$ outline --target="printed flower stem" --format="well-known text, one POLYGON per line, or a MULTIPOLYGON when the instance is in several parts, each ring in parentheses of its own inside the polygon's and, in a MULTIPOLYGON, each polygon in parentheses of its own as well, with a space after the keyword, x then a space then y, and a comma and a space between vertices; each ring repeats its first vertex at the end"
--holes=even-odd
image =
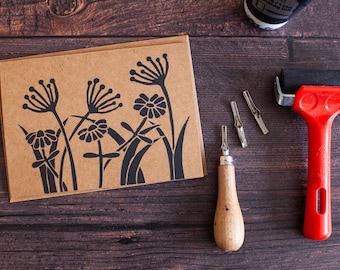
POLYGON ((100 140, 98 140, 98 148, 99 164, 99 188, 102 188, 103 182, 103 159, 102 148, 100 140))
MULTIPOLYGON (((149 64, 144 64, 140 61, 137 62, 137 66, 141 69, 138 73, 135 69, 130 70, 130 80, 144 85, 159 85, 165 97, 167 105, 169 112, 169 118, 171 130, 171 137, 169 140, 164 138, 163 139, 167 151, 170 169, 170 177, 172 180, 175 179, 178 174, 177 171, 178 167, 182 171, 183 164, 175 164, 182 161, 180 157, 180 159, 177 158, 183 153, 176 151, 178 143, 183 143, 175 140, 175 129, 172 109, 169 95, 167 90, 165 86, 165 80, 168 74, 169 70, 169 64, 166 52, 162 56, 165 62, 166 63, 162 64, 160 58, 156 58, 155 62, 149 55, 146 59, 149 64), (177 152, 177 154, 174 153, 177 152)), ((138 103, 137 108, 142 106, 138 103)), ((182 175, 182 173, 179 174, 182 175)))
POLYGON ((175 147, 175 141, 174 137, 175 135, 174 126, 174 122, 172 110, 170 99, 166 88, 164 83, 163 85, 162 83, 161 88, 164 94, 167 104, 167 105, 169 112, 169 118, 171 127, 172 141, 172 149, 176 148, 175 147))
POLYGON ((171 171, 171 179, 175 179, 176 175, 175 168, 174 164, 175 164, 174 156, 175 144, 175 138, 174 121, 173 116, 170 99, 166 88, 164 83, 163 83, 160 85, 166 100, 168 109, 169 111, 169 118, 171 129, 171 140, 172 138, 171 147, 171 152, 170 150, 168 154, 170 154, 169 159, 172 170, 171 171))
POLYGON ((65 141, 67 151, 69 156, 71 169, 72 176, 73 188, 74 190, 78 190, 76 173, 75 166, 71 149, 67 135, 63 124, 59 116, 54 109, 53 113, 57 120, 63 134, 65 141))
MULTIPOLYGON (((61 192, 63 192, 63 175, 64 161, 67 149, 68 148, 64 148, 61 159, 60 170, 59 176, 60 174, 59 180, 59 184, 61 192)), ((81 119, 76 126, 72 132, 72 133, 69 138, 69 142, 70 141, 77 131, 82 124, 87 118, 90 114, 90 112, 87 112, 81 119)))

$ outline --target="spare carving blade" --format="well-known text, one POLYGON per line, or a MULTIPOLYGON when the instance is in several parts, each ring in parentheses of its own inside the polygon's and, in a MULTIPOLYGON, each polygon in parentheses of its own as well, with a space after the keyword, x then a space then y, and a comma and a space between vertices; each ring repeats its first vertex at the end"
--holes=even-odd
POLYGON ((250 94, 249 91, 245 90, 244 92, 243 90, 243 95, 249 108, 261 130, 264 135, 268 133, 269 132, 262 118, 260 110, 256 107, 250 94))
POLYGON ((242 147, 245 148, 247 147, 247 142, 244 131, 243 126, 243 124, 240 117, 237 105, 235 101, 233 101, 230 103, 234 119, 234 125, 236 129, 242 147))

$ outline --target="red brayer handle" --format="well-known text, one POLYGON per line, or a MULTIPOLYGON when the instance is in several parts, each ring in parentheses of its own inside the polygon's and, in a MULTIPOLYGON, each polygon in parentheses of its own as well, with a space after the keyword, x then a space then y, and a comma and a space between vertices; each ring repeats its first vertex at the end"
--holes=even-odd
POLYGON ((293 110, 301 114, 307 123, 308 129, 308 175, 304 224, 304 233, 305 237, 314 240, 325 240, 329 238, 332 232, 331 203, 331 186, 330 182, 331 162, 331 131, 333 120, 340 111, 340 86, 301 86, 296 93, 293 110))

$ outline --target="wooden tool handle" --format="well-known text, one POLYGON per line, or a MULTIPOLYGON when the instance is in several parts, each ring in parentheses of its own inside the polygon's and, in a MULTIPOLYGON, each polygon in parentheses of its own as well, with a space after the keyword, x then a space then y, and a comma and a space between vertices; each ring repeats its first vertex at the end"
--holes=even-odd
POLYGON ((242 214, 237 195, 235 179, 235 169, 233 164, 227 164, 218 166, 218 192, 217 203, 214 221, 214 235, 217 246, 224 251, 236 251, 240 249, 244 241, 245 228, 244 227, 244 222, 242 214))

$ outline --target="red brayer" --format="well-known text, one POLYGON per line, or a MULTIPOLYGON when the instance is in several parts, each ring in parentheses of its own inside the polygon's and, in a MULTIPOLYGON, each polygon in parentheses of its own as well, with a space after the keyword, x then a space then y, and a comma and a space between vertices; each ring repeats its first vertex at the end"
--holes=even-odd
POLYGON ((306 238, 314 240, 325 240, 329 238, 332 232, 331 203, 331 187, 330 183, 331 177, 331 132, 332 124, 334 119, 340 111, 340 70, 311 70, 283 69, 280 74, 275 79, 274 86, 277 104, 284 106, 290 106, 303 117, 307 124, 308 130, 308 175, 306 195, 306 201, 303 232, 306 238))

